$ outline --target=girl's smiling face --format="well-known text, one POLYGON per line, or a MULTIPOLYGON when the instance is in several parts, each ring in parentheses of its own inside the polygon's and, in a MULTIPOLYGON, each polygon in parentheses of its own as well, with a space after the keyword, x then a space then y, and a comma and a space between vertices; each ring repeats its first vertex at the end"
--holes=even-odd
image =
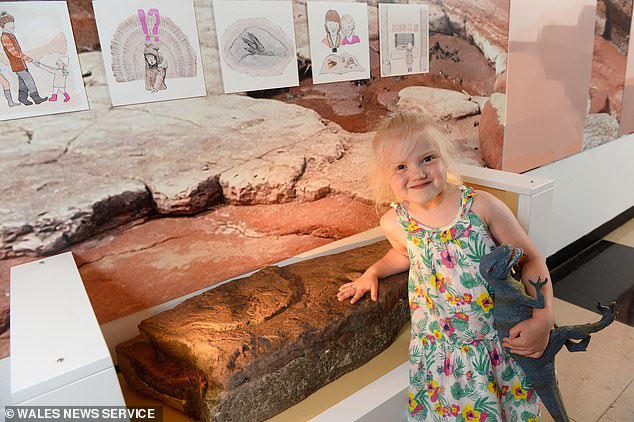
POLYGON ((393 163, 389 177, 390 186, 395 195, 401 200, 420 207, 429 207, 434 205, 436 199, 441 197, 447 188, 447 168, 437 147, 434 143, 424 139, 417 142, 407 156, 393 163))

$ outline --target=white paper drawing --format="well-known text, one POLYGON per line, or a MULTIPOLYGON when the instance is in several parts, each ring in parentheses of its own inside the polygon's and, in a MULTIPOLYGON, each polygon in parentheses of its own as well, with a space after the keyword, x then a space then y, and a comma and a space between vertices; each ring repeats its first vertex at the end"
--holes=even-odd
POLYGON ((132 2, 125 0, 95 0, 93 2, 108 84, 113 105, 119 105, 176 99, 206 95, 203 71, 194 10, 193 0, 140 0, 132 2))
POLYGON ((309 2, 307 4, 311 61, 313 68, 313 80, 315 84, 341 81, 366 79, 370 78, 369 46, 367 5, 360 3, 309 2))
POLYGON ((429 29, 428 6, 417 4, 379 4, 379 27, 381 70, 381 77, 424 73, 429 72, 429 29))
POLYGON ((26 2, 0 2, 0 36, 3 51, 0 55, 0 84, 4 93, 0 98, 0 120, 5 120, 83 110, 88 109, 88 103, 78 58, 67 6, 65 2, 34 1, 26 2))
POLYGON ((360 66, 356 57, 348 53, 343 52, 339 55, 333 53, 326 57, 322 65, 319 75, 332 74, 342 75, 353 72, 363 72, 364 70, 362 66, 360 66))
POLYGON ((299 85, 293 17, 292 3, 284 1, 214 1, 213 5, 221 59, 221 68, 225 93, 249 91, 295 86, 299 85))

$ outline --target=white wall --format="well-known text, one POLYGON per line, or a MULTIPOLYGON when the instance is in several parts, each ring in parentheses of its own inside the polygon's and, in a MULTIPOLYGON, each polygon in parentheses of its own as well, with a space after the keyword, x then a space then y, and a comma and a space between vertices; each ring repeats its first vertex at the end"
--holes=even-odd
POLYGON ((554 180, 554 193, 547 250, 547 256, 550 256, 618 215, 634 205, 634 133, 608 143, 525 173, 554 180))

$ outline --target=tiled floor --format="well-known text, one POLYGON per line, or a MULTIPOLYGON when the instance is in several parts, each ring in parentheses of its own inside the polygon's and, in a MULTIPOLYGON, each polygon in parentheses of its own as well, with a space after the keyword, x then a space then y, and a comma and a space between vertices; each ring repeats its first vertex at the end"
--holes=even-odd
MULTIPOLYGON (((556 362, 560 387, 571 420, 578 422, 617 422, 634 421, 634 325, 633 312, 634 302, 634 218, 609 235, 601 242, 569 262, 554 270, 552 275, 554 280, 556 319, 560 325, 590 322, 599 319, 594 307, 600 299, 605 304, 617 299, 619 314, 616 322, 604 330, 593 335, 587 351, 582 353, 570 353, 564 350, 558 354, 556 362)), ((297 405, 272 418, 269 422, 298 422, 310 419, 405 361, 407 351, 408 331, 404 329, 398 339, 390 348, 361 368, 344 376, 313 394, 297 405)), ((122 381, 122 386, 128 405, 162 405, 135 393, 122 381)), ((190 420, 183 415, 165 407, 165 421, 190 420)), ((544 412, 543 422, 552 422, 551 417, 544 412)))
POLYGON ((595 311, 597 302, 606 304, 616 301, 618 314, 617 320, 634 327, 634 220, 630 220, 628 223, 558 267, 550 272, 554 282, 554 292, 556 297, 590 310, 595 311))
POLYGON ((552 271, 555 295, 558 299, 556 306, 557 322, 561 324, 586 322, 593 321, 593 315, 585 309, 595 311, 596 303, 600 301, 605 304, 617 301, 617 322, 605 330, 593 335, 587 352, 573 354, 563 351, 557 357, 558 374, 562 392, 569 412, 574 420, 579 422, 588 421, 611 422, 634 421, 634 328, 634 218, 594 245, 552 271))

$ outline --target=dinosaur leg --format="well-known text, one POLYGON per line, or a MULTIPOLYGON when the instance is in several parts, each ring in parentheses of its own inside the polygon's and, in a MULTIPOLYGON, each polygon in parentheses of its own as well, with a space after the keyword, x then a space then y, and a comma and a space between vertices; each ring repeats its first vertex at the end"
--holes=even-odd
POLYGON ((589 335, 585 337, 585 338, 578 342, 572 341, 574 340, 568 339, 564 344, 568 351, 573 352, 579 352, 584 351, 586 350, 590 340, 591 336, 589 335))

